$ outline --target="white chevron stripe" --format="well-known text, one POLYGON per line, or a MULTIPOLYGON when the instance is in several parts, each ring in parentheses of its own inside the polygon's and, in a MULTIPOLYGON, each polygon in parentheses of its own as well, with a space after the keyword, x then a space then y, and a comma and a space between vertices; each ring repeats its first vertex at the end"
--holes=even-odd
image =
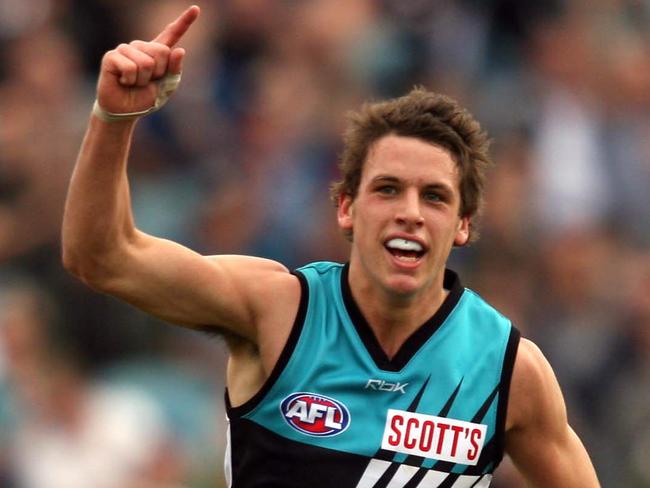
POLYGON ((372 459, 369 463, 360 480, 356 487, 357 488, 372 488, 392 463, 390 462, 376 459, 372 459))
POLYGON ((417 487, 418 488, 433 488, 438 487, 443 480, 447 477, 449 473, 442 472, 433 470, 429 470, 425 476, 417 487))
MULTIPOLYGON (((452 488, 488 488, 492 479, 492 475, 485 475, 481 478, 480 476, 473 476, 461 475, 452 486, 452 488), (479 480, 478 484, 474 485, 479 480)), ((436 488, 445 480, 450 473, 442 472, 433 470, 429 470, 418 486, 416 488, 436 488)))
POLYGON ((418 467, 407 465, 401 465, 387 486, 387 488, 401 488, 419 471, 418 467))
POLYGON ((486 474, 480 481, 480 482, 476 484, 473 488, 488 488, 490 484, 493 477, 492 475, 486 474))
POLYGON ((227 425, 226 438, 226 450, 224 458, 224 473, 226 481, 227 487, 230 488, 232 487, 232 463, 231 440, 231 432, 230 419, 226 416, 227 425))
MULTIPOLYGON (((355 488, 374 488, 375 485, 393 463, 386 461, 376 459, 372 459, 369 463, 355 488)), ((451 488, 488 488, 492 479, 492 475, 487 474, 482 476, 471 475, 460 475, 451 488)), ((400 465, 386 488, 401 488, 409 482, 421 468, 408 465, 400 465)), ((451 473, 433 470, 428 470, 423 478, 417 486, 417 488, 438 488, 447 478, 451 473)))
POLYGON ((471 488, 476 481, 481 477, 479 476, 467 476, 461 475, 458 479, 452 486, 452 488, 471 488))

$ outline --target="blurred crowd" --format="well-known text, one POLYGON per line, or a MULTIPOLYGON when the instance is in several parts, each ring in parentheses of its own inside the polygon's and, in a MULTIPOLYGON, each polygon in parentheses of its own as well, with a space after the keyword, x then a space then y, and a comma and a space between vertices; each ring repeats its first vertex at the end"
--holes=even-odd
MULTIPOLYGON (((453 252, 451 266, 460 272, 465 285, 477 290, 541 347, 554 368, 565 393, 570 422, 586 444, 604 487, 650 488, 650 124, 650 0, 614 0, 202 0, 202 16, 182 42, 188 53, 181 86, 165 109, 139 122, 130 163, 133 205, 139 228, 172 239, 205 254, 240 253, 275 258, 291 268, 313 260, 345 260, 348 249, 335 224, 335 211, 328 199, 328 183, 335 178, 346 112, 366 101, 402 94, 417 84, 452 95, 473 112, 492 136, 495 165, 490 174, 479 242, 453 252)), ((189 4, 184 0, 0 0, 0 486, 10 488, 223 487, 222 462, 225 439, 223 406, 224 348, 219 339, 163 324, 111 298, 95 293, 65 274, 60 263, 59 234, 66 188, 89 114, 101 55, 122 41, 151 38, 189 4)), ((518 488, 522 483, 507 462, 493 484, 497 488, 518 488)))

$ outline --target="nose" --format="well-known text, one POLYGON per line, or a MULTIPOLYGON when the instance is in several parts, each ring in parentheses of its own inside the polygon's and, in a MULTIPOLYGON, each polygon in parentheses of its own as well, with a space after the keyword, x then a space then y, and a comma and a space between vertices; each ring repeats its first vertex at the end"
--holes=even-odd
POLYGON ((421 226, 424 221, 421 210, 421 204, 419 192, 415 190, 405 191, 401 200, 400 205, 396 214, 396 219, 399 224, 410 226, 410 225, 421 226))

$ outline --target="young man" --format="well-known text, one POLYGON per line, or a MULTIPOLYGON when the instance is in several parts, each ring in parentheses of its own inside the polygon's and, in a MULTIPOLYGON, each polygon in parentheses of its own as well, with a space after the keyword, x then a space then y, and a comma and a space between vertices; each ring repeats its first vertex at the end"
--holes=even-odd
POLYGON ((201 256, 177 244, 144 234, 133 225, 125 164, 136 119, 161 106, 175 86, 185 52, 175 46, 200 13, 192 6, 150 42, 134 41, 107 53, 102 62, 95 105, 71 183, 63 227, 63 257, 66 267, 92 287, 121 298, 165 320, 190 327, 220 331, 229 343, 227 410, 230 422, 229 450, 226 467, 231 486, 396 487, 487 487, 505 450, 534 487, 592 488, 599 485, 587 453, 567 422, 562 395, 550 366, 535 345, 523 339, 507 320, 460 283, 457 276, 444 268, 452 247, 465 245, 470 239, 472 219, 481 201, 483 167, 487 162, 485 135, 471 116, 447 98, 418 89, 400 99, 364 107, 348 130, 342 166, 345 178, 332 189, 338 206, 338 224, 351 241, 350 264, 314 263, 292 273, 276 262, 247 256, 201 256))

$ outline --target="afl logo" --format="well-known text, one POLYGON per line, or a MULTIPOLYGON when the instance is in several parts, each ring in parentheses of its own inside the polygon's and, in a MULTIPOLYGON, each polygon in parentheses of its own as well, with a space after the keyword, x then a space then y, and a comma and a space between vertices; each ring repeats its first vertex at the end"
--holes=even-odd
POLYGON ((320 437, 336 436, 346 430, 350 423, 350 415, 348 409, 340 402, 332 398, 312 393, 298 392, 290 395, 281 402, 280 409, 284 419, 292 428, 304 434, 320 437))

